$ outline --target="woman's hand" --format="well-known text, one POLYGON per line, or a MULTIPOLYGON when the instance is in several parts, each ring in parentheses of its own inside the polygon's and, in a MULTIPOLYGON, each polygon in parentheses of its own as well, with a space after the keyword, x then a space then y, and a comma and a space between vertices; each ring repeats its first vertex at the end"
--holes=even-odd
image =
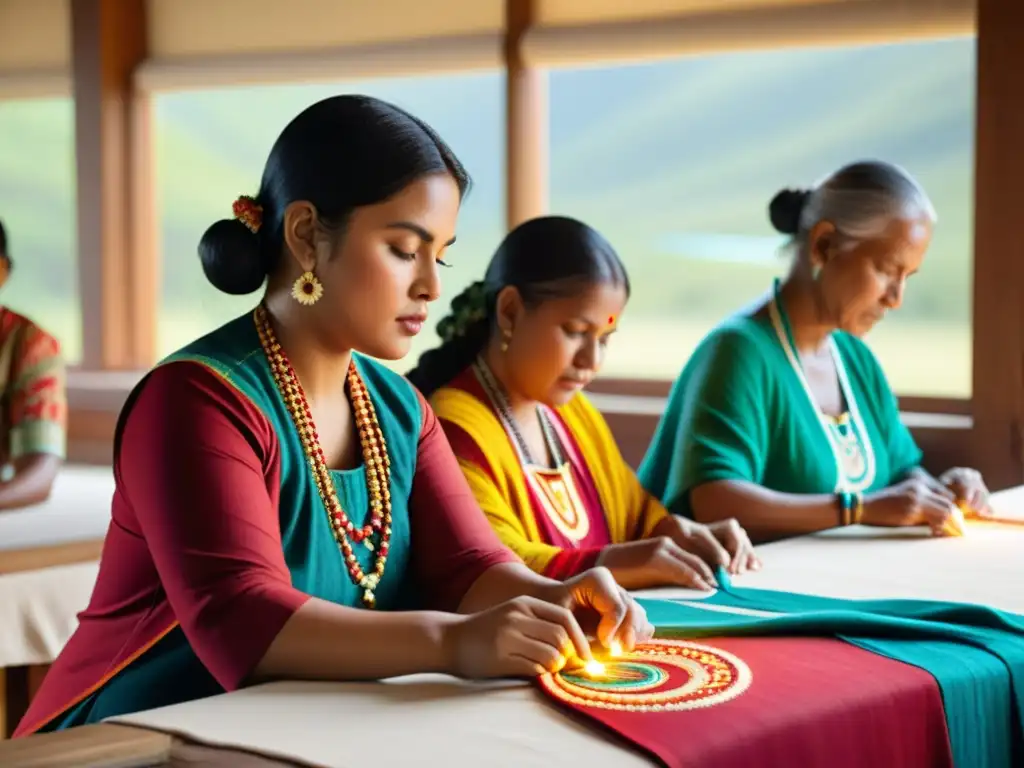
POLYGON ((707 525, 701 524, 676 515, 670 515, 659 523, 654 530, 654 534, 667 536, 678 546, 685 551, 696 555, 713 568, 721 566, 733 575, 758 569, 762 566, 753 551, 753 546, 746 532, 734 518, 723 520, 707 525))
POLYGON ((448 661, 446 666, 455 675, 466 678, 523 677, 558 671, 571 659, 590 660, 592 656, 589 642, 572 612, 568 608, 534 597, 523 596, 477 613, 461 617, 443 628, 445 635, 442 641, 448 661))
POLYGON ((989 492, 980 473, 976 470, 968 468, 953 468, 942 474, 938 480, 941 484, 953 494, 957 502, 965 505, 971 513, 981 517, 986 517, 992 514, 989 504, 989 492))
POLYGON ((591 629, 600 643, 610 648, 615 642, 628 651, 654 634, 642 608, 616 583, 606 568, 594 568, 555 586, 545 600, 535 597, 519 597, 478 613, 460 617, 442 628, 447 666, 454 674, 468 678, 482 678, 537 675, 560 670, 569 662, 585 662, 592 659, 591 647, 584 628, 591 629))
POLYGON ((564 594, 555 596, 554 601, 572 612, 586 633, 597 638, 600 644, 609 649, 616 643, 625 650, 632 650, 637 644, 648 640, 654 635, 654 629, 647 620, 646 612, 623 587, 618 584, 609 569, 597 566, 563 582, 564 594))
POLYGON ((954 494, 942 485, 918 475, 869 496, 864 500, 862 522, 866 525, 893 527, 928 525, 934 536, 962 535, 962 514, 955 502, 954 494))
POLYGON ((735 518, 731 518, 706 525, 707 529, 729 554, 730 558, 727 570, 730 574, 737 575, 749 571, 761 570, 762 565, 754 550, 753 545, 748 535, 735 518))
MULTIPOLYGON (((715 578, 712 569, 700 556, 687 551, 665 534, 652 538, 605 547, 597 563, 610 570, 618 584, 627 589, 638 589, 663 586, 676 586, 705 591, 714 591, 715 578)), ((722 562, 728 563, 728 556, 722 548, 722 562)), ((714 542, 718 549, 722 547, 714 542)))

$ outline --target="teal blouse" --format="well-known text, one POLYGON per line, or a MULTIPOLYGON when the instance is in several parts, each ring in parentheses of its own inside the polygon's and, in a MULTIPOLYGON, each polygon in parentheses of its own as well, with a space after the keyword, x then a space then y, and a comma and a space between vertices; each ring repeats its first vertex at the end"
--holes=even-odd
MULTIPOLYGON (((196 699, 247 685, 252 670, 288 619, 311 596, 346 607, 362 607, 363 587, 353 583, 346 568, 300 438, 264 354, 252 316, 247 313, 173 355, 151 372, 128 399, 117 429, 114 472, 117 485, 100 571, 89 607, 81 614, 79 627, 54 664, 19 728, 19 735, 97 722, 107 717, 196 699)), ((494 565, 519 560, 501 544, 477 506, 433 412, 408 381, 368 358, 356 354, 355 361, 377 415, 390 466, 391 535, 387 567, 375 591, 377 610, 431 609, 453 611, 480 574, 494 565)), ((359 527, 370 513, 365 462, 354 469, 330 473, 340 504, 359 527)), ((365 573, 372 572, 379 542, 373 550, 360 544, 352 548, 365 573)))
POLYGON ((920 464, 922 454, 899 415, 897 401, 875 356, 861 340, 839 330, 832 335, 833 350, 848 409, 840 423, 820 412, 804 382, 802 371, 777 317, 737 316, 720 325, 701 342, 672 388, 666 408, 639 471, 640 482, 671 511, 692 518, 689 494, 694 487, 717 480, 744 480, 778 492, 796 494, 853 492, 864 493, 890 486, 920 464))

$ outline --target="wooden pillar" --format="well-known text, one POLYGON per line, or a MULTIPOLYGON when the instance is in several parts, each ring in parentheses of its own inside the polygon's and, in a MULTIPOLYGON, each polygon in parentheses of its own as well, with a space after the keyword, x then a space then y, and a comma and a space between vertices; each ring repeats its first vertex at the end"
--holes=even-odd
POLYGON ((506 0, 506 21, 505 56, 507 79, 506 108, 506 222, 509 229, 528 219, 546 213, 548 206, 548 144, 549 138, 547 73, 543 70, 526 66, 522 59, 521 44, 524 35, 535 22, 539 0, 506 0))
POLYGON ((154 242, 149 103, 135 96, 131 76, 146 56, 146 0, 71 0, 73 87, 75 102, 79 280, 83 318, 83 367, 91 369, 129 369, 149 366, 155 358, 158 279, 154 242))
POLYGON ((1024 131, 1024 21, 1024 4, 1002 0, 977 0, 977 57, 974 280, 973 297, 973 418, 972 453, 976 467, 983 472, 992 490, 1024 483, 1024 244, 1017 222, 1024 205, 1024 152, 1020 146, 1024 131))

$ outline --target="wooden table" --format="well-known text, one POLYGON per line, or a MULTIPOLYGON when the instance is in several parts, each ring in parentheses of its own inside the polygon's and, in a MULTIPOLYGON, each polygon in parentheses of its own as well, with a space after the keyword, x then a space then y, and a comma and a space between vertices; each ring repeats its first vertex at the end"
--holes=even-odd
POLYGON ((238 750, 204 746, 155 731, 120 725, 100 724, 73 729, 41 737, 15 740, 0 744, 0 764, 7 768, 160 768, 172 766, 207 766, 211 768, 293 768, 299 764, 289 761, 270 759, 238 750))
POLYGON ((0 575, 89 561, 98 559, 110 520, 111 502, 115 487, 111 467, 68 465, 61 469, 50 496, 45 502, 25 508, 0 512, 0 575))
MULTIPOLYGON (((447 765, 496 765, 552 764, 552 749, 561 750, 553 762, 622 767, 651 765, 647 758, 554 710, 524 683, 458 683, 442 676, 417 676, 383 683, 274 683, 92 726, 0 744, 0 764, 9 768, 84 766, 108 767, 193 765, 286 766, 318 764, 307 747, 310 739, 322 739, 320 754, 344 755, 344 765, 378 765, 376 744, 387 743, 394 752, 396 741, 423 762, 444 760, 447 765), (496 711, 495 722, 481 724, 481 711, 496 711), (350 726, 343 731, 337 727, 343 717, 350 726), (483 748, 491 752, 481 761, 483 748)), ((1024 614, 1024 591, 1019 588, 1024 572, 1024 525, 971 524, 965 539, 930 539, 925 531, 848 528, 759 547, 766 569, 741 581, 742 585, 796 591, 810 583, 817 593, 850 598, 900 596, 978 602, 1024 614)), ((997 496, 997 501, 1024 502, 1024 491, 997 496)), ((660 590, 641 594, 696 596, 679 590, 660 590)))
POLYGON ((0 740, 11 733, 53 659, 66 642, 77 623, 76 614, 85 608, 91 593, 109 520, 114 484, 111 468, 69 465, 62 468, 48 501, 23 509, 0 512, 0 740))

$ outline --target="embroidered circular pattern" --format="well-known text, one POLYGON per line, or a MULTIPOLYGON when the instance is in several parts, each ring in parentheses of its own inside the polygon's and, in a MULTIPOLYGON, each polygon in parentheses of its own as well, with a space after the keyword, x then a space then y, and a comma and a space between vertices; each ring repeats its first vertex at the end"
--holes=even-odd
POLYGON ((617 657, 605 661, 603 674, 591 675, 583 671, 562 672, 542 675, 540 681, 543 688, 557 699, 576 706, 640 712, 673 711, 709 707, 731 700, 745 691, 752 682, 752 674, 744 662, 726 651, 682 640, 655 639, 617 657))

